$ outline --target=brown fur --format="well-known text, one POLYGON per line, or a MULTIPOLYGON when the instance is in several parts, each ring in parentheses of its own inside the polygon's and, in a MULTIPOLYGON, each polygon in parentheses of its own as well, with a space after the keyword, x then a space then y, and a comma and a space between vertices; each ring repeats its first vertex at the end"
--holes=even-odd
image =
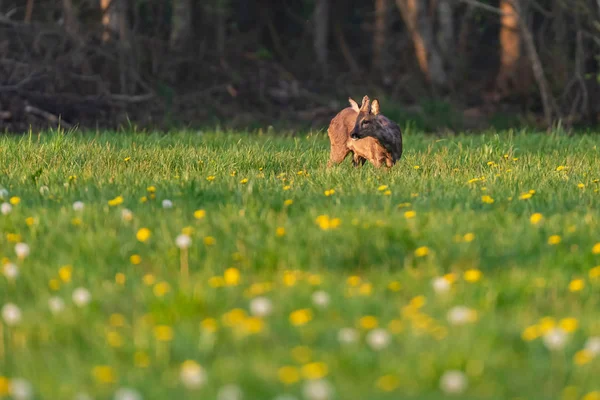
POLYGON ((369 105, 369 100, 367 96, 364 96, 360 109, 355 101, 349 98, 351 106, 343 109, 332 119, 328 129, 328 134, 330 141, 330 157, 328 163, 328 167, 340 163, 346 158, 349 153, 353 153, 353 165, 356 167, 364 164, 367 160, 377 167, 384 165, 390 167, 392 158, 388 151, 381 145, 377 139, 370 137, 358 140, 354 140, 350 138, 350 133, 354 129, 360 110, 368 109, 369 105))
POLYGON ((368 138, 372 138, 377 139, 379 144, 384 147, 389 156, 386 160, 386 165, 389 167, 393 166, 400 158, 403 151, 403 147, 401 130, 396 123, 380 113, 380 108, 378 100, 374 98, 370 110, 368 106, 363 104, 357 114, 354 127, 350 133, 351 140, 359 141, 368 138))

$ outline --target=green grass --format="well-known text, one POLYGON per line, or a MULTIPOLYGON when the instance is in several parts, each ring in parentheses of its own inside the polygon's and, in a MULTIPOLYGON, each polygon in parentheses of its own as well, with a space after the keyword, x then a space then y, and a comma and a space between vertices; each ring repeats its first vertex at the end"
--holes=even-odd
POLYGON ((49 133, 0 139, 0 186, 9 192, 3 202, 20 200, 7 215, 0 214, 0 258, 19 267, 17 279, 0 278, 0 305, 17 304, 22 314, 16 325, 0 322, 0 398, 13 378, 25 378, 37 399, 74 399, 77 393, 87 393, 94 399, 112 399, 120 388, 134 388, 145 399, 237 399, 222 388, 237 384, 245 400, 274 400, 285 394, 305 400, 318 377, 331 386, 333 399, 443 399, 440 379, 447 370, 461 370, 469 382, 460 399, 579 399, 599 388, 600 358, 582 351, 589 337, 600 336, 600 274, 591 268, 599 265, 600 213, 599 137, 506 132, 438 139, 407 130, 404 136, 405 154, 392 171, 352 168, 350 160, 327 170, 328 140, 322 134, 288 137, 234 133, 115 134, 49 133), (199 389, 186 388, 179 373, 186 359, 198 362, 206 376, 199 389), (543 336, 560 326, 567 330, 565 345, 552 351, 545 346, 543 336), (259 295, 270 300, 273 313, 263 317, 252 317, 250 303, 259 295), (390 334, 390 343, 379 351, 370 346, 374 324, 390 334), (447 317, 455 306, 469 307, 467 324, 455 325, 447 317), (79 308, 71 298, 76 287, 89 290, 92 302, 79 308), (337 336, 342 328, 356 328, 356 343, 341 343, 337 336), (175 239, 185 229, 193 241, 187 252, 177 248, 175 239), (452 283, 449 292, 435 292, 432 281, 443 276, 452 283), (15 242, 27 242, 31 254, 20 260, 15 253, 15 242), (329 295, 329 305, 321 308, 312 302, 315 291, 329 295), (62 298, 65 308, 56 314, 49 311, 50 298, 62 298), (152 234, 144 243, 135 236, 144 227, 152 234), (316 222, 321 215, 330 217, 330 230, 316 222), (544 215, 538 225, 529 221, 534 212, 544 215), (133 211, 132 220, 122 219, 123 208, 133 211), (73 210, 75 201, 84 202, 84 210, 73 210), (552 235, 560 235, 560 243, 548 244, 552 235), (304 325, 291 324, 303 317, 310 320, 304 325), (172 208, 161 207, 164 199, 172 200, 172 208), (203 218, 194 218, 196 210, 206 210, 203 218), (108 203, 122 195, 122 204, 108 203), (519 196, 536 191, 528 200, 519 196), (494 203, 481 201, 487 194, 494 203))

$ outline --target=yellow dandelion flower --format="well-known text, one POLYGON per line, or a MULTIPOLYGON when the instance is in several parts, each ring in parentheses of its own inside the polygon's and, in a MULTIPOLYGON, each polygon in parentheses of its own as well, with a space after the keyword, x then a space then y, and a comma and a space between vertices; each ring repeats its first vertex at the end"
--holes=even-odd
POLYGON ((583 396, 581 400, 600 400, 600 391, 593 391, 588 393, 584 396, 583 396))
POLYGON ((9 379, 3 376, 0 376, 0 398, 7 397, 10 393, 10 383, 9 379))
POLYGON ((116 375, 113 368, 109 366, 105 365, 101 365, 93 367, 92 374, 94 376, 95 380, 101 383, 112 383, 116 382, 116 375))
POLYGON ((140 264, 142 260, 141 256, 137 254, 134 254, 130 256, 130 260, 131 264, 135 265, 139 265, 140 264))
POLYGON ((372 316, 368 315, 370 316, 365 316, 360 318, 359 321, 359 326, 364 329, 366 330, 370 330, 376 328, 378 325, 378 321, 376 317, 372 316))
POLYGON ((394 291, 398 291, 401 289, 401 285, 400 282, 396 281, 393 281, 389 283, 387 287, 388 287, 389 290, 394 291))
POLYGON ((235 308, 222 315, 223 325, 230 327, 234 327, 240 325, 245 320, 247 316, 246 311, 240 308, 235 308))
POLYGON ((551 245, 556 245, 560 243, 561 241, 562 240, 560 235, 553 235, 548 238, 548 244, 551 245))
POLYGON ((146 352, 142 351, 136 351, 134 354, 134 365, 139 368, 147 368, 150 364, 150 358, 146 352))
POLYGON ((494 200, 491 196, 487 195, 483 195, 482 197, 481 195, 481 200, 483 203, 490 204, 494 203, 494 200))
POLYGON ((557 169, 554 170, 558 171, 562 171, 566 169, 567 169, 567 167, 562 165, 559 166, 555 168, 557 169))
POLYGON ((328 369, 327 365, 323 362, 313 362, 303 365, 301 368, 301 373, 304 378, 308 380, 314 380, 324 378, 328 373, 328 369))
POLYGON ((535 213, 531 215, 530 219, 530 223, 534 225, 535 225, 539 224, 542 220, 543 219, 543 215, 540 213, 535 213))
POLYGON ((147 228, 142 228, 140 229, 139 229, 136 235, 137 240, 138 240, 141 242, 145 242, 149 239, 151 235, 151 231, 147 228))
POLYGON ((362 281, 360 276, 354 275, 350 276, 346 279, 346 281, 347 285, 355 287, 359 285, 361 282, 362 281))
POLYGON ((125 324, 125 318, 122 314, 116 313, 114 313, 110 315, 109 320, 109 324, 113 327, 123 327, 125 324))
POLYGON ((60 268, 58 272, 59 276, 60 279, 65 283, 67 283, 71 281, 72 273, 72 269, 73 269, 71 265, 65 265, 60 268))
POLYGON ((153 292, 156 297, 162 297, 170 291, 170 285, 166 282, 160 282, 153 286, 153 292))
POLYGON ((197 219, 203 219, 206 215, 206 211, 202 209, 199 209, 194 212, 194 218, 197 219))
POLYGON ((545 334, 554 328, 557 324, 554 318, 550 317, 542 317, 539 322, 538 327, 542 335, 545 334))
POLYGON ((302 326, 306 324, 311 321, 313 317, 313 312, 309 309, 298 309, 300 310, 293 311, 289 316, 289 320, 293 326, 302 326))
POLYGON ((216 239, 214 237, 210 236, 205 236, 203 240, 205 245, 208 246, 212 246, 216 243, 216 239))
POLYGON ((14 197, 11 197, 9 201, 10 203, 10 204, 14 205, 18 205, 20 203, 21 199, 17 196, 12 196, 14 197))
POLYGON ((248 178, 244 178, 240 180, 240 184, 246 184, 248 182, 248 178))
POLYGON ((532 198, 533 194, 528 192, 524 193, 522 193, 519 197, 519 199, 524 200, 526 200, 532 198))
POLYGON ((229 268, 224 271, 224 279, 225 285, 230 286, 236 286, 239 284, 241 275, 239 270, 236 268, 229 268))
POLYGON ((123 198, 122 196, 118 196, 108 201, 108 205, 111 206, 115 206, 119 205, 123 203, 123 198))
POLYGON ((293 286, 296 284, 297 278, 296 273, 292 271, 284 271, 282 280, 285 286, 293 286))
POLYGON ((174 336, 173 328, 167 325, 159 325, 154 328, 154 333, 155 337, 158 341, 167 342, 172 341, 174 336))
POLYGON ((412 210, 408 211, 407 210, 404 214, 404 216, 406 219, 410 219, 415 218, 416 214, 416 212, 412 210))
POLYGON ((387 188, 388 190, 388 186, 386 185, 382 185, 378 187, 378 191, 382 192, 386 190, 387 188))
POLYGON ((35 219, 32 217, 27 217, 25 221, 28 226, 32 226, 35 222, 35 219))
POLYGON ((284 366, 278 369, 278 377, 280 381, 284 384, 289 385, 296 383, 300 380, 300 373, 296 367, 292 366, 284 366))
POLYGON ((316 274, 309 274, 307 281, 308 281, 310 285, 317 286, 321 284, 322 282, 322 278, 320 275, 316 274))
POLYGON ((467 233, 463 236, 463 240, 468 243, 468 242, 472 242, 475 238, 475 234, 473 233, 467 233))
POLYGON ((369 296, 372 292, 372 284, 370 283, 364 283, 362 284, 361 284, 358 290, 360 295, 367 296, 369 296))
POLYGON ((566 332, 573 332, 577 329, 578 325, 578 320, 575 318, 564 318, 559 321, 559 326, 566 332))
POLYGON ((376 383, 376 387, 381 390, 385 392, 391 392, 398 388, 400 384, 400 382, 399 378, 393 375, 384 375, 377 379, 376 383))
POLYGON ((596 243, 592 248, 592 253, 596 255, 600 254, 600 242, 596 243))
POLYGON ((286 232, 284 227, 278 227, 275 233, 277 237, 281 237, 285 236, 286 232))
POLYGON ((209 278, 208 282, 210 287, 217 288, 225 286, 225 282, 223 278, 219 276, 216 276, 209 278))
POLYGON ((248 333, 255 334, 262 332, 264 329, 265 323, 261 318, 257 317, 250 317, 243 320, 243 327, 248 333))
POLYGON ((470 269, 466 271, 465 271, 463 276, 466 281, 472 283, 477 282, 481 279, 482 275, 483 275, 481 271, 477 269, 470 269))
POLYGON ((145 285, 146 284, 148 286, 154 285, 155 279, 154 275, 150 274, 145 274, 142 279, 145 285))
POLYGON ((211 175, 212 176, 208 176, 206 179, 209 181, 213 181, 215 178, 215 176, 211 175))
POLYGON ((577 187, 581 189, 585 188, 585 184, 584 184, 580 182, 580 183, 577 184, 577 187))
POLYGON ((283 187, 283 191, 287 191, 291 189, 291 186, 290 185, 286 185, 284 186, 283 187))
POLYGON ((208 332, 213 333, 217 331, 218 327, 218 323, 216 319, 212 318, 205 318, 205 319, 201 321, 201 329, 208 332))
POLYGON ((540 337, 541 336, 541 332, 539 326, 535 325, 533 325, 524 329, 521 336, 523 340, 528 341, 532 341, 540 337))
POLYGON ((588 363, 592 361, 593 357, 593 354, 589 351, 584 349, 577 352, 575 354, 573 358, 574 363, 578 365, 583 365, 588 363))
POLYGON ((286 199, 284 202, 284 206, 289 206, 293 204, 293 200, 291 199, 286 199))
POLYGON ((121 273, 117 273, 115 276, 115 282, 120 285, 124 285, 126 281, 126 277, 125 274, 121 273))
POLYGON ((416 249, 414 253, 416 257, 423 257, 428 255, 429 253, 429 248, 426 246, 421 246, 416 249))
POLYGON ((328 197, 334 194, 335 192, 335 190, 333 189, 328 189, 330 190, 325 190, 324 194, 328 197))
POLYGON ((420 309, 421 308, 426 304, 426 300, 425 296, 421 295, 412 298, 409 304, 411 305, 410 306, 416 309, 420 309))
POLYGON ((589 273, 589 277, 592 279, 596 279, 600 277, 600 265, 590 269, 589 273))
POLYGON ((61 285, 59 280, 57 279, 51 279, 49 282, 49 286, 51 290, 55 291, 59 290, 61 285))
POLYGON ((107 334, 106 339, 109 346, 114 348, 118 348, 123 346, 123 339, 121 335, 118 332, 114 331, 109 331, 107 334))
POLYGON ((585 284, 586 283, 582 280, 584 279, 573 279, 569 284, 569 291, 574 292, 580 291, 584 288, 585 284))

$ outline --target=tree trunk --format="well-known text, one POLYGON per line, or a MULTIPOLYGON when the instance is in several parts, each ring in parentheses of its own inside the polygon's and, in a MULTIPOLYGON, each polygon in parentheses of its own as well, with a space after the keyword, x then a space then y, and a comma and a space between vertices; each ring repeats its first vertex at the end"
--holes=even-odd
POLYGON ((496 81, 496 86, 500 96, 504 96, 510 93, 515 84, 519 61, 521 57, 521 34, 519 28, 519 19, 511 0, 501 0, 500 9, 503 14, 501 15, 500 44, 500 66, 496 81))
POLYGON ((192 24, 192 0, 173 0, 172 5, 173 9, 172 16, 172 24, 169 42, 170 50, 180 51, 186 48, 190 38, 191 38, 192 24))
POLYGON ((103 32, 102 38, 103 42, 108 42, 113 37, 117 36, 119 32, 120 28, 119 18, 120 0, 101 0, 100 3, 101 4, 103 32))
POLYGON ((435 39, 433 23, 428 13, 428 0, 396 0, 397 5, 401 13, 403 20, 412 39, 419 65, 427 80, 435 86, 445 87, 448 82, 448 77, 444 67, 443 59, 441 54, 435 43, 435 39))
POLYGON ((313 17, 314 29, 314 34, 313 43, 317 61, 322 70, 323 75, 327 75, 328 69, 328 48, 329 26, 329 0, 316 0, 316 4, 313 17))
POLYGON ((387 64, 387 55, 386 39, 388 31, 388 20, 387 16, 388 10, 388 0, 375 0, 375 15, 373 41, 373 55, 372 66, 374 70, 380 73, 385 71, 387 64))
POLYGON ((78 37, 78 22, 73 7, 72 0, 63 0, 63 11, 65 30, 71 35, 76 38, 78 37))
POLYGON ((546 79, 540 58, 536 49, 534 39, 524 18, 524 14, 521 0, 511 0, 517 15, 518 23, 523 36, 524 46, 526 50, 535 80, 538 85, 543 106, 544 115, 547 129, 551 129, 553 122, 554 112, 557 111, 556 103, 546 79))
POLYGON ((24 20, 25 23, 30 23, 31 21, 33 11, 34 1, 35 0, 27 0, 26 7, 25 15, 24 20))

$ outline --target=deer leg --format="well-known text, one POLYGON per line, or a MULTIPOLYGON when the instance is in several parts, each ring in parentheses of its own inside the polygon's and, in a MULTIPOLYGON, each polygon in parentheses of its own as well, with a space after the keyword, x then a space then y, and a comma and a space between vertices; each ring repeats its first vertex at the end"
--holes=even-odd
POLYGON ((355 153, 353 155, 353 165, 354 167, 363 166, 367 159, 355 153))
POLYGON ((332 143, 331 147, 329 160, 326 167, 330 167, 334 165, 334 164, 338 164, 342 162, 346 157, 350 151, 347 147, 335 146, 332 143))

